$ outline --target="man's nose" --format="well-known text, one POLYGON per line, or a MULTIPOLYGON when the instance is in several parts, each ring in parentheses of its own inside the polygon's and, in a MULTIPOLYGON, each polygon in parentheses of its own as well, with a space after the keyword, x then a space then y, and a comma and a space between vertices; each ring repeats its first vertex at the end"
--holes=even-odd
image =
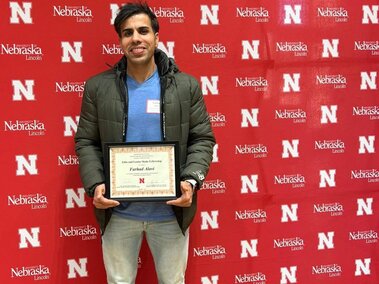
POLYGON ((140 34, 136 31, 134 31, 132 37, 132 41, 137 42, 141 41, 140 40, 140 34))

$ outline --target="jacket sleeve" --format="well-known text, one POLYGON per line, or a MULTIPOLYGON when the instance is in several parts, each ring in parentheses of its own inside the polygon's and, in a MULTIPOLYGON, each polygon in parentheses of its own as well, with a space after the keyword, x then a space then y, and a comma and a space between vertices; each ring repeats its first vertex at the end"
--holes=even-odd
POLYGON ((203 96, 198 83, 195 79, 191 77, 190 89, 191 95, 190 117, 189 134, 187 145, 187 155, 186 164, 181 175, 181 179, 187 179, 191 178, 196 180, 197 184, 197 189, 201 189, 200 188, 209 170, 210 164, 213 158, 213 147, 215 144, 215 139, 206 107, 203 96))
POLYGON ((82 182, 87 194, 91 197, 93 197, 94 190, 97 185, 103 183, 105 180, 104 176, 102 147, 99 134, 98 125, 98 120, 96 100, 96 86, 90 81, 88 81, 85 86, 82 102, 80 117, 77 130, 75 137, 75 150, 79 160, 79 171, 82 182))

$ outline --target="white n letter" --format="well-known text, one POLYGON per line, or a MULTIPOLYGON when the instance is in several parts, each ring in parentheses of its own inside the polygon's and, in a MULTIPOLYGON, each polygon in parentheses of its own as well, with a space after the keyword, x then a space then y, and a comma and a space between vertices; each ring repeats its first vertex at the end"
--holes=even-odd
POLYGON ((330 54, 330 56, 335 58, 339 57, 338 47, 339 41, 339 39, 332 39, 332 44, 328 39, 324 39, 322 40, 323 48, 322 57, 324 58, 328 58, 330 54))
POLYGON ((243 176, 245 175, 241 176, 242 187, 241 188, 241 194, 247 194, 249 191, 250 189, 250 192, 254 193, 258 192, 257 182, 258 178, 258 175, 251 175, 250 178, 247 176, 243 176))
POLYGON ((219 276, 217 275, 213 275, 212 277, 211 275, 211 280, 207 277, 201 277, 201 284, 217 284, 219 279, 219 276))
POLYGON ((32 23, 31 13, 32 3, 28 2, 23 2, 22 4, 23 8, 21 8, 19 4, 16 2, 10 2, 9 5, 11 9, 11 14, 10 23, 13 24, 19 24, 20 22, 20 17, 24 23, 27 24, 32 24, 33 22, 32 23))
POLYGON ((290 156, 290 154, 293 158, 297 158, 299 157, 299 153, 298 149, 299 141, 298 139, 294 139, 293 139, 291 144, 291 142, 287 140, 283 140, 282 142, 283 150, 282 154, 282 158, 289 158, 290 156))
POLYGON ((302 6, 300 5, 294 5, 294 10, 291 5, 284 5, 285 13, 284 25, 285 24, 291 24, 292 22, 292 21, 296 24, 301 24, 301 20, 300 13, 302 6))
POLYGON ((24 176, 26 175, 26 171, 31 175, 37 175, 38 173, 37 166, 36 168, 37 155, 35 154, 31 155, 28 155, 28 160, 30 161, 27 161, 25 157, 21 155, 17 155, 16 157, 17 167, 16 176, 24 176))
POLYGON ((282 267, 280 268, 281 274, 281 279, 280 284, 295 283, 297 282, 296 275, 297 267, 295 266, 291 266, 290 268, 290 272, 286 267, 282 267))
POLYGON ((292 222, 298 221, 297 211, 298 207, 298 204, 291 204, 291 210, 288 205, 283 205, 281 206, 282 212, 282 216, 281 221, 282 223, 287 222, 288 222, 290 218, 292 222))
POLYGON ((294 92, 299 92, 300 90, 300 86, 299 81, 300 77, 300 73, 294 73, 292 78, 290 74, 286 74, 286 72, 283 76, 284 81, 283 92, 290 92, 292 88, 293 93, 294 92), (291 89, 290 87, 291 85, 291 89))
POLYGON ((114 21, 116 17, 120 7, 116 4, 110 4, 111 16, 110 24, 113 25, 114 23, 114 21))
POLYGON ((356 259, 355 261, 356 267, 355 276, 361 276, 362 274, 362 273, 366 275, 370 275, 371 273, 370 266, 371 262, 371 258, 366 258, 362 260, 360 259, 356 259), (364 264, 363 262, 364 260, 364 264))
POLYGON ((219 161, 218 153, 219 145, 217 144, 215 144, 213 148, 213 150, 212 163, 218 163, 219 161))
POLYGON ((318 236, 319 239, 318 250, 324 250, 326 246, 326 248, 330 249, 334 248, 333 237, 334 239, 334 232, 328 232, 327 234, 328 236, 325 235, 325 233, 319 233, 318 236))
POLYGON ((369 215, 373 215, 372 202, 373 204, 373 198, 366 198, 366 202, 364 199, 359 198, 358 200, 357 198, 357 203, 358 207, 357 212, 357 216, 363 216, 364 214, 369 215))
POLYGON ((366 152, 371 153, 375 153, 375 149, 374 144, 375 140, 375 136, 368 136, 367 138, 363 136, 359 136, 359 141, 360 145, 359 150, 359 154, 365 154, 366 152))
POLYGON ((212 218, 208 212, 203 211, 201 214, 202 219, 201 230, 207 230, 209 229, 209 225, 212 229, 218 229, 219 227, 218 220, 217 220, 219 212, 218 210, 214 210, 216 211, 211 211, 212 218))
POLYGON ((258 256, 257 247, 258 240, 257 239, 253 239, 249 241, 251 242, 250 243, 246 240, 241 240, 241 258, 254 257, 258 256))
POLYGON ((207 5, 201 5, 200 7, 202 14, 201 21, 201 25, 208 25, 209 21, 214 25, 218 25, 219 23, 218 15, 219 5, 211 5, 212 12, 207 5))
POLYGON ((66 204, 66 208, 69 209, 74 208, 76 203, 77 207, 86 207, 85 195, 85 191, 84 188, 78 188, 77 193, 78 191, 78 195, 73 189, 66 189, 66 191, 65 191, 67 199, 66 204))
POLYGON ((243 40, 242 43, 243 50, 242 57, 243 60, 248 60, 250 56, 253 59, 259 59, 260 57, 258 48, 260 43, 260 41, 258 40, 252 40, 251 43, 247 40, 243 40))
POLYGON ((320 170, 319 175, 320 173, 320 181, 319 186, 320 188, 324 188, 328 185, 330 187, 335 187, 336 185, 335 179, 336 171, 337 170, 333 169, 328 172, 325 170, 320 170))
POLYGON ((259 126, 258 117, 259 109, 255 108, 256 109, 251 109, 250 112, 246 109, 241 109, 242 120, 241 125, 242 128, 246 128, 250 126, 249 125, 253 127, 257 127, 259 126))
POLYGON ((202 91, 203 95, 208 95, 209 93, 209 92, 213 95, 219 95, 218 84, 219 77, 217 76, 211 76, 211 80, 207 79, 209 78, 205 76, 201 76, 200 79, 202 87, 202 91))
POLYGON ((35 100, 35 96, 33 92, 34 80, 25 80, 25 84, 24 84, 19 80, 12 80, 12 84, 14 91, 13 97, 13 101, 21 101, 22 99, 22 94, 27 100, 31 101, 33 101, 35 100))
POLYGON ((370 20, 372 24, 378 24, 379 22, 378 14, 379 6, 379 5, 372 5, 370 10, 370 6, 366 5, 363 5, 362 8, 363 11, 362 24, 369 24, 370 20))
POLYGON ((174 52, 175 42, 171 41, 167 41, 165 45, 161 40, 158 44, 158 48, 162 50, 167 56, 174 59, 175 57, 174 52))
POLYGON ((61 46, 63 50, 62 62, 66 63, 67 62, 71 62, 71 58, 76 62, 83 62, 83 59, 81 55, 82 42, 74 42, 74 47, 71 46, 69 42, 61 42, 61 46))
POLYGON ((68 277, 68 279, 72 279, 77 277, 77 273, 78 275, 79 273, 80 277, 88 277, 88 272, 86 268, 87 262, 87 258, 80 258, 79 261, 80 265, 77 263, 75 259, 69 259, 67 260, 67 264, 69 268, 68 277))
POLYGON ((28 247, 28 243, 33 247, 40 247, 39 235, 40 229, 37 227, 32 227, 31 230, 32 236, 27 229, 23 228, 24 229, 19 229, 18 232, 20 236, 20 240, 19 247, 21 249, 26 248, 28 247))
POLYGON ((327 124, 329 119, 330 123, 337 123, 337 115, 336 113, 338 108, 337 105, 331 105, 329 109, 328 106, 324 105, 322 105, 321 108, 322 115, 321 116, 321 124, 327 124))
POLYGON ((372 90, 376 90, 377 88, 376 80, 377 74, 377 72, 373 71, 369 73, 367 72, 361 72, 361 82, 360 89, 362 90, 366 90, 369 88, 372 90))
POLYGON ((65 128, 64 135, 65 137, 72 136, 74 135, 74 131, 76 133, 79 120, 79 116, 76 116, 75 118, 76 122, 71 118, 73 117, 65 116, 63 119, 65 124, 65 128))

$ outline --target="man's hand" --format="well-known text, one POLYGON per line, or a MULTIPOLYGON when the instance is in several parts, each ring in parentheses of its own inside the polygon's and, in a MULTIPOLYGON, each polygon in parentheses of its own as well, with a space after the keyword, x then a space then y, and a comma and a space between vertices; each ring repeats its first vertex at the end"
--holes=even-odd
POLYGON ((173 205, 181 207, 190 207, 192 203, 192 199, 194 191, 194 190, 191 184, 187 182, 183 181, 182 180, 180 184, 182 193, 181 197, 178 198, 174 200, 167 201, 168 206, 169 205, 173 205))
POLYGON ((99 184, 95 189, 93 201, 93 204, 96 208, 101 209, 106 209, 112 207, 118 206, 120 203, 117 201, 108 199, 104 197, 105 191, 105 184, 99 184))

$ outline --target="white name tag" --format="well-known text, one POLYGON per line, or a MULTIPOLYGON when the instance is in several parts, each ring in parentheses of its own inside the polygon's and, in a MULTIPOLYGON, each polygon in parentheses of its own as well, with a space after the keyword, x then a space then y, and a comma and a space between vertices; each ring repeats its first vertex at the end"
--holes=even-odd
POLYGON ((154 114, 159 114, 160 112, 160 100, 147 100, 147 113, 154 114))

